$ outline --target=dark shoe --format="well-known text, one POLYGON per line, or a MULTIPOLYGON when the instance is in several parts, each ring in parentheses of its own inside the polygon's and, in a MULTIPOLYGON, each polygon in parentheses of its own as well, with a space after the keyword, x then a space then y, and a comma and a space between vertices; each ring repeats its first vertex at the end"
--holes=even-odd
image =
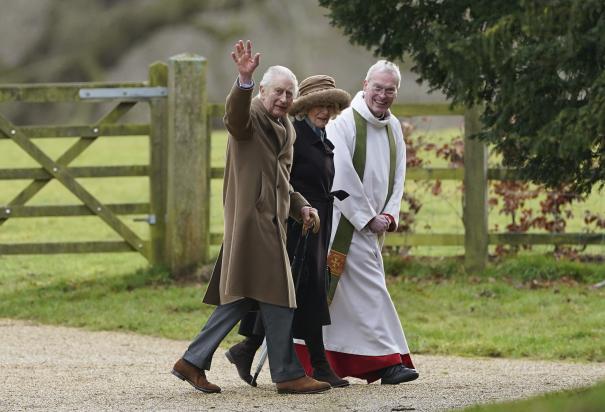
POLYGON ((189 383, 197 390, 207 393, 217 393, 221 392, 221 388, 218 386, 209 382, 205 376, 205 372, 185 360, 181 358, 177 361, 173 367, 172 372, 176 377, 189 383))
POLYGON ((310 333, 305 339, 310 358, 311 364, 313 368, 313 378, 320 381, 329 383, 332 387, 341 387, 350 386, 348 381, 337 376, 332 369, 326 357, 321 329, 320 329, 314 333, 310 333))
POLYGON ((257 386, 256 382, 253 382, 253 378, 251 374, 251 370, 253 358, 247 358, 234 356, 234 355, 229 349, 225 353, 225 357, 228 359, 230 363, 234 364, 237 370, 239 377, 251 386, 255 387, 257 386))
POLYGON ((399 384, 405 382, 413 381, 419 377, 419 373, 415 369, 411 369, 406 367, 401 364, 398 364, 384 369, 383 376, 382 374, 381 384, 399 384))
POLYGON ((276 383, 278 393, 283 394, 311 394, 323 392, 332 388, 328 382, 321 382, 305 375, 303 377, 283 382, 276 383))
POLYGON ((243 380, 248 384, 254 387, 258 386, 251 375, 251 370, 255 354, 262 343, 262 337, 260 341, 248 338, 245 340, 235 345, 228 350, 225 355, 229 362, 235 365, 239 376, 243 380))
POLYGON ((313 375, 312 377, 316 380, 329 383, 332 388, 345 387, 350 385, 349 381, 341 378, 335 374, 328 363, 326 361, 326 367, 322 366, 318 367, 314 366, 313 375))

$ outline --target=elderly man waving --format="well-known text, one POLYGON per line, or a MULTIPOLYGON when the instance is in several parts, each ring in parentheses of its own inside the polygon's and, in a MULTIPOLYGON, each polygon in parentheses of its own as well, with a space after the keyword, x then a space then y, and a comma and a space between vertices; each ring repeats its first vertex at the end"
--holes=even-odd
POLYGON ((249 310, 258 306, 265 326, 271 375, 279 393, 315 393, 330 389, 330 385, 306 376, 294 352, 291 327, 296 300, 286 249, 286 235, 285 226, 288 216, 302 220, 305 226, 320 225, 317 211, 311 207, 301 195, 293 191, 289 183, 295 133, 287 114, 297 93, 297 79, 290 70, 281 66, 272 66, 265 73, 260 83, 260 94, 252 98, 254 84, 252 76, 259 63, 260 54, 252 55, 252 43, 239 40, 231 54, 239 73, 238 78, 227 98, 224 122, 229 133, 223 193, 224 215, 224 242, 203 302, 218 305, 199 334, 193 341, 181 359, 174 365, 172 373, 180 379, 188 381, 195 389, 205 392, 220 392, 220 388, 206 380, 205 371, 210 369, 213 354, 226 335, 249 310))

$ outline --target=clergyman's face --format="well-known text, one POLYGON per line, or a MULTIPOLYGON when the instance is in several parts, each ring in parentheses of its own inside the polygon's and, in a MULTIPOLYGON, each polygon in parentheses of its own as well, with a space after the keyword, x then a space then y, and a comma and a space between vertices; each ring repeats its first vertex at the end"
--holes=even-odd
POLYGON ((363 88, 364 96, 364 100, 373 115, 380 118, 385 114, 392 104, 397 95, 397 78, 391 71, 377 71, 379 72, 374 72, 368 80, 364 80, 363 88))
POLYGON ((270 84, 260 87, 260 98, 264 106, 271 116, 275 118, 286 116, 293 102, 295 85, 289 77, 285 76, 276 76, 270 84))

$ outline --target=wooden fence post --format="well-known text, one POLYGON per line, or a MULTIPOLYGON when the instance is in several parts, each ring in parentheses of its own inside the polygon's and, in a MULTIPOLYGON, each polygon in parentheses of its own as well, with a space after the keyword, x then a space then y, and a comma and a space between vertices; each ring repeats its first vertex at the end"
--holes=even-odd
POLYGON ((472 135, 480 131, 482 126, 479 119, 480 113, 479 107, 466 109, 464 117, 465 130, 464 147, 464 193, 463 216, 465 231, 465 267, 471 272, 484 270, 488 256, 488 211, 487 148, 484 143, 476 139, 468 139, 472 135))
MULTIPOLYGON (((150 200, 150 211, 153 221, 150 222, 150 260, 153 266, 167 266, 166 217, 167 198, 166 194, 167 182, 168 115, 166 98, 155 98, 150 101, 150 200)), ((168 81, 168 66, 162 62, 156 62, 149 67, 149 85, 155 87, 167 87, 168 81)))
POLYGON ((173 278, 186 277, 195 273, 199 266, 207 262, 209 253, 210 197, 210 185, 209 143, 207 124, 206 59, 200 56, 188 54, 180 54, 169 59, 168 84, 168 170, 166 236, 169 268, 173 278))

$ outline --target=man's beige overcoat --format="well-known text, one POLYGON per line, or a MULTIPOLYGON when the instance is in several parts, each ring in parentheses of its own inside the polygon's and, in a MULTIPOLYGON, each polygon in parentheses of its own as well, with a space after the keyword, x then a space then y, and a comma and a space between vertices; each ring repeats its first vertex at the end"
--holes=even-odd
POLYGON ((223 192, 224 216, 224 241, 203 302, 215 305, 229 303, 244 297, 252 298, 258 301, 293 308, 297 306, 286 246, 286 224, 288 215, 300 220, 300 209, 309 203, 299 194, 291 189, 289 179, 293 156, 293 147, 295 132, 289 119, 285 116, 277 121, 271 118, 258 96, 252 99, 253 89, 241 89, 236 83, 227 97, 224 122, 229 133, 223 192))

